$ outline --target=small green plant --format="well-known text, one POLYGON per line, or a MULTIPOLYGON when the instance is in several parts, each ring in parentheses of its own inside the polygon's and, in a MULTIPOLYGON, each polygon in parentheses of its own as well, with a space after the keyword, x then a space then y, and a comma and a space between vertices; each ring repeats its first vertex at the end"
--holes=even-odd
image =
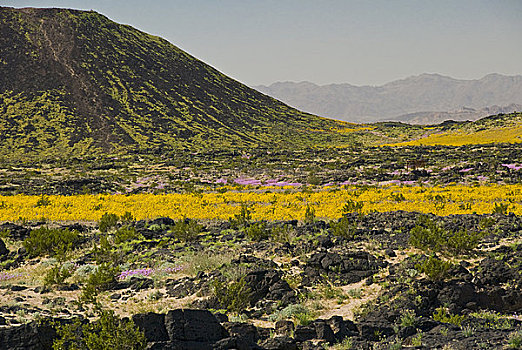
POLYGON ((473 336, 474 332, 474 328, 468 325, 469 326, 466 326, 462 327, 462 332, 465 337, 469 337, 473 336))
POLYGON ((265 222, 258 222, 256 223, 249 225, 251 226, 246 227, 245 232, 246 236, 250 238, 251 240, 260 241, 266 239, 270 236, 270 230, 267 229, 267 226, 265 222))
POLYGON ((436 310, 433 314, 433 319, 436 321, 444 323, 450 323, 460 327, 461 323, 466 319, 466 316, 462 315, 457 315, 451 314, 447 308, 443 307, 440 307, 436 309, 436 310))
POLYGON ((439 226, 427 215, 421 215, 418 219, 415 227, 410 232, 410 237, 409 241, 411 245, 424 251, 443 252, 448 252, 455 256, 473 251, 477 246, 486 233, 481 232, 475 232, 464 230, 455 231, 453 232, 445 230, 439 226))
POLYGON ((304 221, 304 222, 309 224, 315 222, 316 218, 315 212, 315 208, 314 208, 309 205, 308 204, 305 210, 304 221))
POLYGON ((118 229, 114 234, 114 242, 115 244, 119 244, 127 241, 139 239, 143 238, 143 236, 137 232, 135 228, 134 227, 125 225, 118 229))
POLYGON ((45 207, 50 205, 51 203, 51 201, 48 196, 44 195, 41 195, 37 201, 35 207, 45 207))
POLYGON ((57 264, 48 271, 44 277, 44 283, 46 286, 57 285, 63 285, 66 279, 72 276, 73 272, 70 267, 65 264, 66 258, 66 250, 59 251, 56 256, 57 258, 57 264))
POLYGON ((416 322, 416 316, 414 311, 412 310, 405 310, 402 315, 400 319, 400 325, 403 327, 408 327, 415 326, 416 322))
POLYGON ((241 210, 239 214, 235 214, 233 218, 229 218, 229 222, 232 228, 234 229, 238 229, 243 228, 249 225, 252 219, 252 215, 251 211, 247 205, 243 203, 241 206, 241 210))
POLYGON ((416 336, 411 339, 411 341, 412 345, 417 347, 418 346, 422 346, 422 332, 418 332, 416 336))
POLYGON ((353 342, 351 338, 347 337, 346 337, 339 343, 334 345, 329 349, 336 350, 348 350, 353 349, 353 342))
POLYGON ((346 217, 342 217, 339 221, 335 222, 330 222, 331 231, 333 235, 338 236, 352 240, 355 236, 357 228, 357 222, 352 222, 346 217))
POLYGON ((135 222, 135 219, 133 215, 128 211, 127 211, 120 217, 120 221, 125 225, 129 225, 134 222, 135 222))
POLYGON ((230 283, 214 280, 212 284, 213 288, 213 293, 221 307, 232 312, 241 313, 249 306, 252 296, 251 290, 246 283, 246 282, 243 276, 239 281, 230 282, 230 283))
POLYGON ((118 222, 119 218, 118 215, 110 213, 104 213, 100 219, 98 225, 100 232, 105 233, 116 226, 118 222))
POLYGON ((346 214, 355 212, 356 213, 362 214, 363 206, 364 208, 364 203, 351 200, 348 200, 344 205, 342 209, 342 214, 344 215, 346 214))
POLYGON ((97 264, 109 263, 115 266, 119 265, 122 261, 121 251, 116 250, 108 236, 105 234, 100 237, 99 241, 99 245, 94 244, 93 253, 95 259, 97 264))
POLYGON ((186 219, 181 219, 183 220, 176 221, 170 232, 174 238, 176 238, 183 242, 193 241, 197 240, 199 235, 203 231, 203 227, 194 220, 186 219))
POLYGON ((268 317, 270 321, 275 321, 287 319, 293 319, 297 323, 301 325, 307 325, 311 323, 315 319, 316 315, 306 307, 301 304, 291 304, 286 307, 280 311, 276 312, 268 317))
POLYGON ((116 276, 120 273, 119 267, 114 267, 106 263, 102 263, 88 276, 82 289, 82 292, 80 296, 80 303, 91 303, 95 304, 97 295, 100 291, 104 291, 110 288, 111 284, 116 283, 116 276))
POLYGON ((50 255, 54 255, 59 251, 66 251, 71 249, 80 239, 79 233, 73 230, 73 231, 57 229, 53 229, 45 227, 41 227, 32 231, 29 236, 23 241, 23 245, 31 257, 35 257, 48 254, 50 255))
POLYGON ((288 243, 292 244, 295 240, 297 236, 296 230, 290 225, 284 224, 286 225, 279 225, 272 228, 271 233, 270 235, 273 240, 280 243, 288 243))
POLYGON ((419 272, 426 274, 429 279, 436 281, 442 280, 447 277, 447 274, 453 265, 449 262, 440 260, 435 256, 431 256, 422 262, 422 263, 414 265, 419 272))
POLYGON ((513 332, 509 335, 508 342, 508 347, 511 349, 522 349, 522 330, 518 330, 518 331, 513 332))
POLYGON ((96 350, 138 350, 145 349, 147 344, 144 333, 130 320, 123 320, 116 316, 112 310, 102 310, 98 320, 91 323, 83 323, 78 319, 71 323, 61 324, 56 325, 57 337, 53 344, 53 350, 79 349, 96 350))
POLYGON ((389 344, 388 349, 389 350, 399 350, 403 349, 402 341, 398 340, 397 341, 389 344))
POLYGON ((492 211, 493 214, 497 214, 506 215, 508 214, 509 205, 506 203, 495 203, 494 207, 492 211))

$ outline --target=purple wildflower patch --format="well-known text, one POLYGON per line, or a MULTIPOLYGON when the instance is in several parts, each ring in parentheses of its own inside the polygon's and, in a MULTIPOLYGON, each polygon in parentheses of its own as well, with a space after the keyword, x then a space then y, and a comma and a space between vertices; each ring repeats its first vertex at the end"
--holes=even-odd
POLYGON ((118 277, 119 280, 124 280, 130 277, 135 276, 143 276, 148 277, 154 274, 163 273, 175 273, 180 271, 183 270, 183 266, 176 266, 174 267, 157 269, 147 268, 128 270, 122 271, 118 277))

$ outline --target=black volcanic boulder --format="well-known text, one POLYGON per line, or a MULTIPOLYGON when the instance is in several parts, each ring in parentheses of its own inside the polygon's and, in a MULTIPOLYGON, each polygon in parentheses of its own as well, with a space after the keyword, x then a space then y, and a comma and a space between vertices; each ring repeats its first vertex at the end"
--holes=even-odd
POLYGON ((1 238, 0 241, 0 261, 4 260, 5 258, 9 253, 9 251, 6 246, 3 240, 1 238))
POLYGON ((241 338, 245 342, 251 344, 255 344, 259 339, 259 335, 256 327, 247 323, 227 322, 222 325, 230 335, 232 337, 241 338))
POLYGON ((150 312, 145 314, 137 314, 132 317, 132 320, 140 330, 144 332, 145 337, 148 342, 168 341, 169 337, 165 325, 165 315, 150 312))
POLYGON ((269 350, 297 350, 298 348, 295 340, 287 336, 277 336, 275 337, 266 339, 265 341, 261 343, 261 347, 264 349, 269 350))
POLYGON ((262 300, 275 300, 280 301, 284 306, 295 301, 296 297, 295 293, 286 281, 282 279, 282 273, 277 270, 259 270, 250 272, 245 277, 245 281, 251 290, 252 292, 252 305, 262 300))
POLYGON ((44 350, 51 349, 54 339, 56 336, 56 332, 53 327, 45 324, 40 324, 36 322, 32 322, 21 326, 11 327, 0 327, 0 350, 44 350))
POLYGON ((9 231, 9 236, 11 239, 18 240, 23 240, 29 236, 30 231, 29 229, 19 225, 12 223, 8 222, 0 225, 0 232, 5 231, 9 231))
POLYGON ((229 336, 225 329, 217 320, 213 314, 206 310, 188 310, 177 309, 169 311, 165 317, 165 327, 169 337, 170 341, 188 341, 212 343, 227 337, 229 336))
POLYGON ((306 265, 303 274, 303 285, 310 285, 317 281, 323 280, 323 275, 328 276, 329 280, 338 285, 344 285, 358 282, 378 272, 380 268, 387 266, 387 262, 383 258, 378 258, 364 251, 357 251, 355 252, 347 252, 342 254, 331 252, 318 252, 312 255, 306 265))

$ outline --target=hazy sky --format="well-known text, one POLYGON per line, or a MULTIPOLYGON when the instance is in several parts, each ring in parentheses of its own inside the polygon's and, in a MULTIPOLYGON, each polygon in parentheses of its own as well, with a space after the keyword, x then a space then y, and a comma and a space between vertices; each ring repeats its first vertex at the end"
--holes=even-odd
POLYGON ((379 85, 390 81, 424 73, 438 73, 464 79, 476 79, 493 72, 510 75, 522 74, 522 0, 363 0, 150 0, 80 0, 0 0, 0 5, 19 7, 65 7, 97 11, 120 23, 129 24, 143 31, 163 37, 193 55, 247 85, 269 84, 276 81, 310 81, 320 84, 347 82, 356 85, 379 85))

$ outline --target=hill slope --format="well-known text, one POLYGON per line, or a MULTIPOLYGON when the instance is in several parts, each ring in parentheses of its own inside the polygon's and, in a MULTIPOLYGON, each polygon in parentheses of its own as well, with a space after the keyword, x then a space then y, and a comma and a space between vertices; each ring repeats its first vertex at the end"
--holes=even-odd
POLYGON ((82 154, 99 150, 107 151, 130 150, 159 150, 167 148, 192 148, 270 145, 292 146, 325 142, 333 137, 349 139, 345 135, 321 131, 344 126, 340 122, 324 119, 295 110, 226 76, 159 37, 152 36, 125 25, 120 25, 97 13, 62 9, 17 9, 0 7, 0 132, 4 137, 0 145, 0 153, 5 154, 37 153, 42 154, 82 154))
MULTIPOLYGON (((497 74, 490 74, 478 80, 459 80, 436 74, 423 74, 418 76, 392 82, 381 86, 355 86, 348 84, 333 84, 320 86, 307 82, 294 83, 290 82, 280 82, 267 86, 256 86, 258 90, 283 101, 299 109, 322 116, 356 122, 371 122, 384 119, 395 119, 400 115, 422 112, 448 112, 467 107, 475 109, 481 109, 495 105, 502 106, 507 106, 514 103, 522 104, 522 76, 505 76, 497 74)), ((427 123, 435 123, 435 119, 427 123)))

